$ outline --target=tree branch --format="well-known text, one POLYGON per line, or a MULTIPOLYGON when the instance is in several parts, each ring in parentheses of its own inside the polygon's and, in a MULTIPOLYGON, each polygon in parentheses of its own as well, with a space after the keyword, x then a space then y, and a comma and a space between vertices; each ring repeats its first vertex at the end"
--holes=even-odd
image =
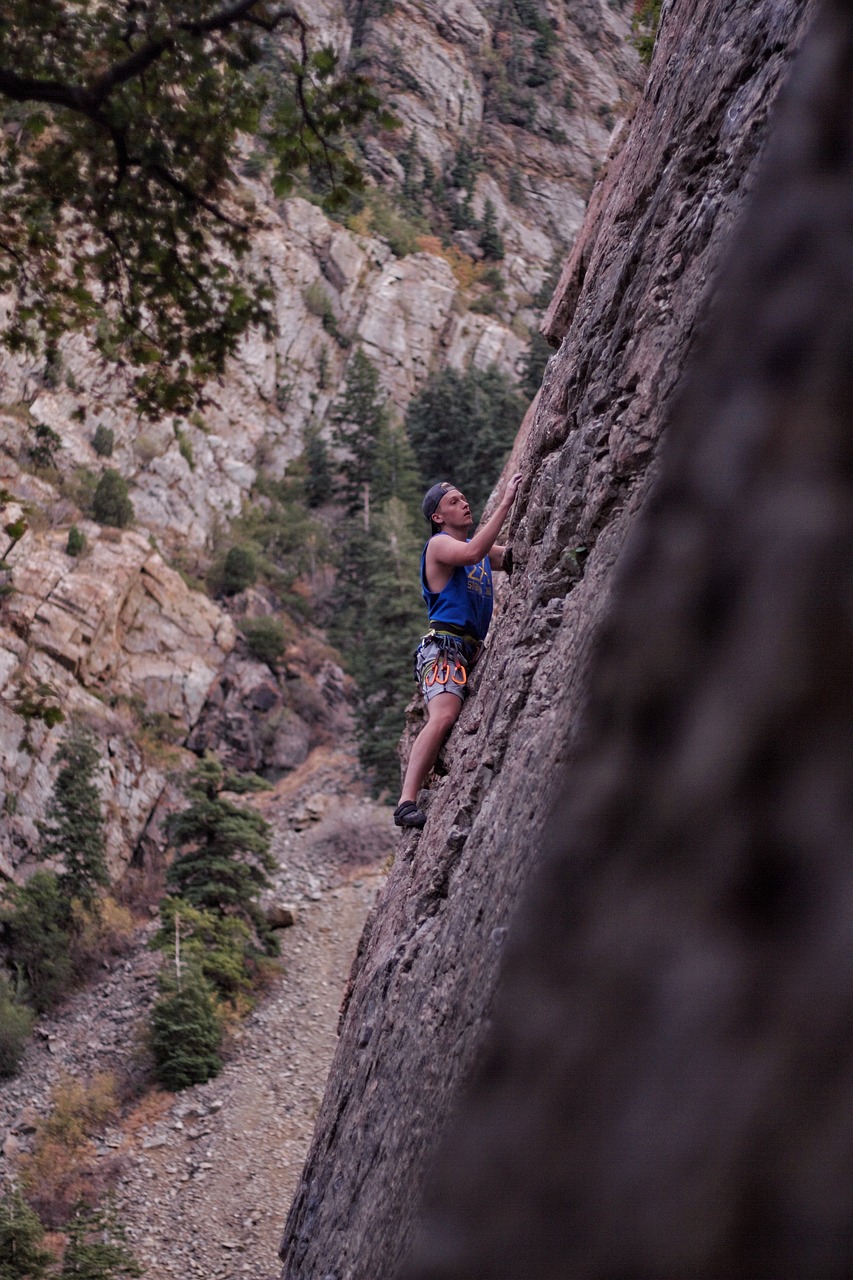
POLYGON ((17 101, 36 101, 51 105, 60 105, 85 114, 90 114, 92 109, 88 91, 79 87, 58 81, 39 79, 21 76, 13 71, 0 67, 0 94, 17 101))
MULTIPOLYGON (((245 234, 249 232, 250 225, 235 219, 226 214, 220 207, 200 194, 196 190, 173 174, 163 164, 145 165, 146 170, 162 184, 181 194, 186 200, 203 208, 218 220, 235 230, 245 234)), ((140 163, 130 159, 129 164, 140 163)))
MULTIPOLYGON (((116 87, 140 74, 176 45, 177 33, 149 41, 103 72, 87 87, 60 81, 21 76, 7 68, 0 67, 0 94, 17 101, 36 101, 51 105, 63 106, 93 118, 116 87)), ((266 18, 251 11, 263 6, 265 0, 236 0, 233 4, 199 22, 181 21, 175 24, 174 31, 200 38, 218 31, 225 31, 244 21, 271 32, 286 19, 294 21, 303 33, 304 46, 305 21, 287 6, 266 18)))

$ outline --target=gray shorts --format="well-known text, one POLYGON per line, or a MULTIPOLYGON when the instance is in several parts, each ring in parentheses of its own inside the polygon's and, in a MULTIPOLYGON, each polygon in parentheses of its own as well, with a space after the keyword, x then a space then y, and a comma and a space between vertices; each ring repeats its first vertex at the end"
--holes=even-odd
POLYGON ((441 645, 430 637, 424 637, 415 654, 415 676, 424 699, 428 702, 434 697, 442 693, 451 693, 463 700, 467 694, 468 674, 478 653, 472 653, 469 645, 460 642, 451 646, 441 645))

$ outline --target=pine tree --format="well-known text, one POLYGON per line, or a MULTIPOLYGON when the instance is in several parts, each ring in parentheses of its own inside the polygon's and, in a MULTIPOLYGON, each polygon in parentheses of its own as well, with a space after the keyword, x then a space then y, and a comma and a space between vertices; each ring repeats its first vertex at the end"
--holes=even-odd
POLYGON ((418 583, 421 541, 414 527, 414 517, 398 497, 391 497, 382 508, 363 547, 364 554, 347 645, 343 648, 359 688, 359 755, 364 766, 372 773, 376 789, 394 792, 399 788, 399 769, 395 750, 404 725, 405 707, 414 690, 411 659, 424 625, 424 611, 418 583))
POLYGON ((168 819, 167 832, 172 842, 181 852, 167 872, 167 883, 170 890, 199 909, 240 915, 257 930, 262 928, 261 914, 256 903, 257 894, 269 885, 268 873, 275 867, 275 861, 270 852, 270 826, 257 812, 234 804, 221 794, 229 782, 220 763, 211 755, 206 755, 189 774, 183 784, 190 806, 168 819))
POLYGON ((524 414, 525 404, 506 375, 494 365, 481 371, 472 366, 464 375, 447 368, 432 376, 409 404, 406 416, 406 430, 419 465, 424 487, 441 480, 450 480, 462 489, 475 511, 482 508, 499 476, 524 414))
POLYGON ((353 515, 362 508, 369 510, 376 441, 387 420, 386 397, 380 386, 377 371, 362 349, 358 347, 347 368, 344 390, 333 406, 330 415, 333 425, 333 441, 338 449, 341 478, 341 497, 348 515, 353 515))
POLYGON ((371 486, 371 498, 375 507, 380 508, 392 498, 399 499, 410 514, 414 515, 418 512, 422 496, 417 464, 413 449, 404 428, 385 420, 377 435, 374 454, 374 476, 371 486))
POLYGON ((207 1080, 217 1075, 223 1065, 219 1050, 222 1038, 222 1024, 218 1014, 212 987, 196 968, 188 966, 179 983, 173 978, 152 1009, 149 1036, 158 1081, 167 1089, 176 1091, 207 1080))
POLYGON ((331 498, 333 490, 333 481, 328 449, 316 423, 311 423, 306 429, 304 439, 304 454, 306 469, 306 475, 304 483, 305 495, 309 507, 313 508, 322 505, 331 498))
POLYGON ((105 853, 104 825, 99 794, 93 780, 101 763, 95 739, 88 729, 74 724, 55 757, 61 765, 46 811, 46 819, 38 825, 43 838, 41 853, 43 860, 56 860, 65 866, 60 879, 70 898, 78 898, 89 910, 96 904, 97 888, 108 883, 105 853))
POLYGON ((52 1255, 40 1247, 45 1234, 44 1228, 40 1220, 16 1187, 8 1187, 0 1200, 0 1280, 40 1280, 48 1275, 48 1268, 54 1261, 52 1255))
POLYGON ((238 996, 251 988, 251 977, 259 954, 255 946, 251 931, 244 921, 235 916, 225 916, 213 911, 202 911, 180 898, 166 897, 160 903, 161 926, 151 943, 152 947, 169 954, 175 950, 177 937, 181 956, 188 966, 198 971, 213 988, 217 997, 234 1002, 238 996))
POLYGON ((364 637, 365 603, 365 584, 374 552, 370 532, 366 530, 362 519, 352 518, 343 521, 338 530, 338 539, 341 550, 335 585, 334 611, 328 621, 328 631, 331 641, 347 659, 361 647, 364 637))
POLYGON ((118 1280, 122 1277, 138 1277, 144 1274, 127 1246, 125 1234, 111 1205, 97 1209, 91 1209, 81 1204, 77 1208, 67 1227, 68 1238, 59 1280, 118 1280))
POLYGON ((486 258, 492 260, 499 260, 505 257, 505 248, 503 240, 498 230, 495 207, 490 198, 485 201, 478 243, 486 258))

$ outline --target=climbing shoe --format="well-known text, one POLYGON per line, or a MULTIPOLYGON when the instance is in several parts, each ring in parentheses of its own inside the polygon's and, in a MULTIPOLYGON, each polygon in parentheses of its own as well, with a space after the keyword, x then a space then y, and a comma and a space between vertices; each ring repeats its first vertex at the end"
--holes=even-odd
POLYGON ((413 801, 406 801, 398 805, 393 814, 395 826, 406 828, 422 829, 426 822, 426 816, 413 801))

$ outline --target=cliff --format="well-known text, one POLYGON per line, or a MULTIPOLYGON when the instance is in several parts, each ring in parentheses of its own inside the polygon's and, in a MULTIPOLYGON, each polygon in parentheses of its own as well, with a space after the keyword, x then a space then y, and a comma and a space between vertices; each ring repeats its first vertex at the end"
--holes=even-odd
MULTIPOLYGON (((503 1045, 489 1057, 478 1099, 445 1163, 416 1268, 419 1277, 565 1276, 565 1216, 576 1194, 595 1216, 596 1134, 608 1137, 613 1186, 629 1176, 620 1162, 642 1117, 627 1109, 608 1126, 603 1102, 597 1130, 584 1129, 582 1092, 548 1162, 549 1129, 579 1078, 562 1069, 583 1029, 583 1086, 606 1074, 596 1099, 620 1096, 609 1070, 629 1079, 635 1060, 606 1053, 633 1008, 629 958, 619 970, 621 985, 597 1012, 611 978, 601 957, 622 953, 620 922, 642 916, 644 946, 654 951, 656 915, 623 891, 627 870, 639 856, 627 835, 648 791, 664 816, 683 783, 690 806, 690 782, 676 773, 655 788, 660 745, 687 733, 661 687, 673 664, 684 666, 676 628, 659 654, 654 639, 680 609, 709 634, 727 614, 725 580, 712 571, 717 544, 706 528, 700 542, 689 517, 700 492, 736 500, 750 525, 750 498, 737 484, 745 453, 773 449, 772 434, 751 440, 753 386, 737 379, 737 358, 748 350, 751 296, 740 305, 732 335, 719 320, 730 363, 716 363, 703 385, 691 434, 679 457, 696 488, 661 534, 625 551, 659 474, 658 456, 689 360, 706 327, 722 264, 755 184, 778 94, 813 8, 789 2, 744 7, 729 0, 687 0, 666 7, 645 94, 622 150, 612 158, 549 314, 548 332, 559 341, 518 453, 526 478, 510 532, 518 564, 468 702, 446 753, 448 773, 430 790, 426 830, 406 837, 362 941, 327 1092, 282 1246, 285 1280, 324 1276, 361 1280, 399 1275, 410 1244, 422 1186, 463 1085, 481 1060, 515 907, 555 837, 566 836, 565 859, 541 888, 526 934, 529 957, 502 1010, 503 1045), (594 699, 589 680, 608 614, 621 619, 619 638, 594 699), (617 697, 620 676, 642 664, 647 694, 626 704, 617 697), (658 584, 642 612, 631 609, 629 587, 635 573, 658 584), (526 1054, 522 1068, 513 1057, 513 1092, 502 1087, 515 1024, 526 1054), (573 896, 581 884, 590 924, 574 946, 573 896), (685 559, 693 565, 695 594, 667 593, 685 559), (597 749, 572 783, 576 746, 594 732, 597 749), (614 807, 588 817, 584 798, 607 793, 614 807), (556 949, 567 991, 549 982, 548 960, 556 949), (577 879, 596 849, 604 867, 597 878, 577 879), (731 428, 728 453, 710 428, 718 418, 731 428), (583 1172, 566 1188, 558 1173, 574 1159, 583 1172), (568 786, 574 806, 554 814, 554 798, 568 786), (733 375, 739 388, 727 399, 713 399, 733 375), (622 875, 614 860, 621 832, 625 849, 622 875), (623 750, 629 725, 636 734, 633 756, 623 750), (538 1145, 524 1150, 532 1124, 538 1145), (466 1170, 477 1183, 467 1197, 466 1170), (731 427, 745 413, 744 433, 731 427)), ((760 257, 749 282, 764 301, 768 343, 763 363, 769 422, 785 381, 781 351, 794 352, 814 309, 785 326, 774 304, 768 259, 760 257)), ((584 1269, 582 1235, 575 1258, 578 1275, 626 1273, 626 1256, 603 1248, 584 1269)), ((648 1038, 633 1041, 640 1065, 666 1053, 665 1008, 648 1038)), ((637 1273, 683 1275, 690 1269, 641 1252, 637 1273)), ((623 1221, 616 1210, 601 1226, 601 1240, 619 1241, 623 1221)), ((727 739, 720 703, 701 740, 727 739)), ((707 803, 725 830, 727 791, 707 803)), ((689 1025, 691 999, 677 988, 670 997, 689 1025)), ((641 1167, 653 1187, 657 1163, 651 1157, 641 1167)), ((784 261, 784 233, 767 252, 784 261)), ((712 1267, 701 1275, 760 1274, 712 1267)), ((676 893, 661 875, 658 894, 676 893)), ((689 983, 679 970, 664 981, 689 983)), ((828 420, 837 429, 837 398, 828 420)))
POLYGON ((582 746, 557 782, 560 798, 540 873, 534 876, 507 955, 488 1045, 430 1182, 427 1213, 407 1280, 589 1280, 603 1276, 691 1277, 695 1280, 841 1280, 853 1265, 851 1124, 850 788, 853 625, 850 612, 853 211, 853 10, 834 0, 822 6, 780 101, 754 192, 734 234, 708 323, 667 430, 659 481, 631 536, 591 667, 582 746))

